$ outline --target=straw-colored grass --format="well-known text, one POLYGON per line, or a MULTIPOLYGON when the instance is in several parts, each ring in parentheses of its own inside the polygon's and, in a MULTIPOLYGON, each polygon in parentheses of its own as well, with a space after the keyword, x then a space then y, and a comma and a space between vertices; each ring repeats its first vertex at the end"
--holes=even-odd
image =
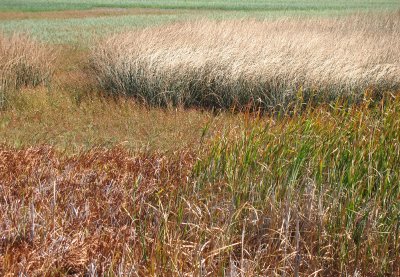
POLYGON ((24 86, 36 86, 48 81, 53 71, 52 64, 55 58, 55 51, 49 47, 35 41, 24 35, 16 34, 10 37, 0 35, 0 92, 4 92, 6 90, 11 90, 18 89, 24 86))
POLYGON ((174 105, 230 108, 248 105, 267 108, 275 108, 298 100, 322 102, 339 98, 360 99, 366 91, 379 97, 385 91, 391 91, 400 88, 400 14, 382 14, 376 15, 360 15, 342 18, 306 19, 281 19, 265 22, 250 20, 213 22, 207 20, 145 29, 116 35, 102 42, 93 50, 92 59, 96 75, 103 89, 112 94, 131 95, 147 103, 155 105, 174 105))

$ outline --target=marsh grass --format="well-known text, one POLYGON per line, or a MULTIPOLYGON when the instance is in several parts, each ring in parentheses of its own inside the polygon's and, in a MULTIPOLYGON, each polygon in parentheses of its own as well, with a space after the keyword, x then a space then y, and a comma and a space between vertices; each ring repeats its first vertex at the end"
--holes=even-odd
POLYGON ((272 109, 279 107, 286 107, 299 99, 305 103, 335 102, 339 97, 354 102, 361 101, 365 90, 379 99, 384 92, 398 90, 400 83, 400 51, 400 18, 398 14, 384 14, 382 15, 361 15, 344 18, 312 19, 282 19, 267 21, 246 20, 214 22, 206 20, 145 29, 113 36, 101 42, 92 50, 92 62, 95 74, 102 89, 111 94, 132 96, 142 102, 157 106, 196 106, 228 109, 233 108, 241 109, 250 106, 257 108, 272 109))
MULTIPOLYGON (((398 135, 400 124, 397 115, 399 111, 398 100, 393 104, 393 99, 385 99, 373 108, 365 106, 356 110, 346 108, 340 105, 315 110, 294 118, 286 117, 282 120, 250 121, 248 127, 239 135, 232 136, 228 134, 217 139, 206 159, 197 164, 195 172, 200 179, 193 188, 197 192, 222 190, 224 196, 215 201, 212 191, 205 199, 204 207, 229 205, 226 214, 231 225, 232 239, 228 243, 241 242, 234 252, 238 263, 243 257, 241 237, 242 230, 247 229, 245 259, 249 262, 245 272, 266 275, 301 272, 306 275, 318 272, 324 276, 333 276, 337 274, 369 276, 399 275, 399 216, 400 178, 398 167, 400 161, 398 135), (270 259, 274 259, 277 265, 263 269, 260 265, 271 265, 270 259)), ((210 218, 217 218, 216 207, 210 218)))
POLYGON ((85 51, 65 49, 64 57, 57 61, 62 68, 55 74, 57 80, 52 88, 36 87, 38 78, 6 82, 21 91, 13 95, 9 107, 0 111, 0 204, 0 275, 55 276, 75 275, 98 276, 400 276, 400 262, 400 142, 400 100, 398 94, 398 18, 392 16, 385 18, 354 17, 349 19, 280 20, 272 22, 244 21, 188 23, 161 28, 151 28, 133 33, 124 40, 118 35, 97 48, 92 57, 97 75, 85 75, 85 51), (243 113, 222 112, 215 114, 194 109, 163 109, 144 107, 124 95, 130 95, 156 106, 193 106, 241 109, 243 113), (92 77, 98 77, 103 89, 116 97, 98 96, 92 77), (280 110, 271 116, 263 112, 257 113, 255 107, 280 110), (265 100, 256 103, 256 96, 265 100))
POLYGON ((55 57, 55 51, 49 47, 35 41, 24 35, 16 34, 8 37, 0 35, 0 92, 4 103, 7 93, 11 93, 23 87, 35 87, 39 85, 49 83, 53 70, 53 64, 55 57))
POLYGON ((128 275, 151 276, 207 275, 246 276, 318 275, 325 276, 395 276, 399 274, 399 217, 400 177, 398 169, 399 161, 400 104, 399 99, 390 98, 356 107, 346 107, 340 104, 308 110, 296 117, 257 117, 245 113, 242 128, 231 128, 219 134, 201 150, 190 147, 167 154, 146 152, 130 152, 120 147, 110 149, 98 148, 67 155, 45 146, 39 146, 17 149, 5 146, 0 147, 0 189, 3 196, 0 202, 1 214, 0 273, 4 275, 26 274, 31 275, 128 275))
MULTIPOLYGON (((0 144, 6 144, 18 148, 34 145, 50 145, 60 151, 72 153, 90 149, 97 146, 110 147, 117 145, 123 145, 128 149, 136 151, 149 151, 172 152, 190 147, 197 149, 205 142, 210 140, 216 133, 235 126, 240 126, 241 122, 238 116, 227 114, 215 115, 194 110, 173 109, 169 110, 144 107, 136 103, 131 99, 106 97, 71 89, 72 83, 65 84, 63 79, 63 86, 71 86, 67 91, 61 89, 54 84, 54 93, 45 88, 24 89, 17 94, 9 95, 7 107, 0 112, 0 144), (207 130, 203 132, 204 126, 208 126, 207 130)), ((82 86, 88 86, 80 79, 73 76, 60 76, 60 78, 71 78, 75 83, 82 82, 82 86)))
POLYGON ((286 0, 277 2, 272 0, 251 0, 246 2, 235 0, 223 0, 211 1, 207 0, 191 1, 182 0, 148 1, 140 1, 122 0, 117 2, 110 0, 97 0, 71 1, 67 2, 60 0, 55 0, 49 3, 38 0, 21 0, 7 1, 3 0, 2 6, 0 8, 1 11, 35 11, 80 10, 84 10, 96 8, 133 8, 137 7, 146 8, 174 9, 213 10, 237 10, 252 11, 257 10, 266 11, 289 10, 303 10, 307 11, 320 10, 336 10, 340 11, 353 10, 388 9, 394 9, 399 7, 399 3, 394 0, 375 0, 364 2, 353 0, 346 1, 340 0, 334 2, 326 0, 314 1, 316 0, 299 0, 295 2, 286 0))

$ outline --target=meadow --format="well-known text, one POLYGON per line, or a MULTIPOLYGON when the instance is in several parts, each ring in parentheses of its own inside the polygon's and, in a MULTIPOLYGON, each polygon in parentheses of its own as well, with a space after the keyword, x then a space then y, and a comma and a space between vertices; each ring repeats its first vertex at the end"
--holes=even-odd
POLYGON ((91 0, 79 1, 0 1, 0 189, 0 276, 7 276, 400 276, 400 39, 400 4, 396 1, 260 1, 219 0, 215 1, 127 1, 91 0))
POLYGON ((251 0, 246 2, 235 0, 222 0, 212 1, 208 0, 192 1, 181 0, 167 1, 156 1, 124 0, 116 2, 111 0, 91 0, 79 1, 75 0, 67 2, 63 0, 55 0, 50 2, 41 0, 27 0, 29 1, 19 0, 12 1, 6 0, 1 0, 1 6, 0 10, 7 11, 43 11, 74 10, 98 8, 151 8, 174 9, 205 9, 216 10, 220 9, 225 10, 314 10, 325 10, 330 9, 345 10, 349 9, 358 10, 362 9, 391 8, 398 8, 398 2, 393 0, 360 1, 356 0, 347 1, 341 0, 333 2, 328 0, 317 1, 309 0, 290 1, 290 0, 281 1, 263 0, 251 0))
POLYGON ((299 1, 238 1, 234 0, 206 1, 138 1, 126 0, 117 2, 108 0, 62 1, 20 0, 12 1, 0 0, 0 28, 4 33, 9 34, 16 32, 28 33, 38 40, 59 44, 73 44, 86 47, 90 46, 98 36, 106 37, 112 33, 130 30, 134 27, 142 28, 142 27, 207 18, 215 20, 252 18, 263 19, 299 16, 303 17, 324 16, 339 16, 364 11, 395 11, 399 6, 398 1, 379 0, 369 1, 330 1, 326 0, 320 1, 305 0, 299 1))

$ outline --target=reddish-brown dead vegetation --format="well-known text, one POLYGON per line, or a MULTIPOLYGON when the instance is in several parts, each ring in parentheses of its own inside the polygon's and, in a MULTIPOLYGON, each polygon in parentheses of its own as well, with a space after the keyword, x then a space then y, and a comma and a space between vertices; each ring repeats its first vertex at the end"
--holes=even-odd
POLYGON ((157 221, 157 217, 149 218, 151 211, 150 204, 170 191, 180 184, 185 183, 194 160, 190 153, 177 153, 175 158, 167 158, 163 155, 153 154, 133 155, 122 149, 117 148, 109 150, 96 149, 70 157, 65 157, 48 147, 38 147, 18 150, 0 147, 0 206, 2 212, 0 216, 0 275, 13 275, 23 272, 29 275, 60 275, 87 272, 91 270, 99 273, 115 267, 114 263, 132 266, 132 262, 143 262, 143 251, 152 251, 152 247, 148 244, 147 249, 143 249, 143 244, 152 243, 148 240, 158 235, 158 231, 155 227, 152 234, 145 232, 146 238, 139 238, 136 222, 151 220, 157 221), (141 243, 141 239, 147 240, 141 243))

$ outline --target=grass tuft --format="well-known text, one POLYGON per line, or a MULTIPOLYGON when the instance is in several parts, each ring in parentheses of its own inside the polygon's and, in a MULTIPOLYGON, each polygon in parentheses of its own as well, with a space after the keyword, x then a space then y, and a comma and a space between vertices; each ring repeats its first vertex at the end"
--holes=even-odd
POLYGON ((2 36, 0 34, 0 93, 4 101, 4 99, 6 92, 18 90, 23 87, 34 87, 49 82, 53 72, 53 63, 55 59, 55 52, 48 46, 46 46, 35 41, 24 35, 16 34, 10 37, 2 36))

